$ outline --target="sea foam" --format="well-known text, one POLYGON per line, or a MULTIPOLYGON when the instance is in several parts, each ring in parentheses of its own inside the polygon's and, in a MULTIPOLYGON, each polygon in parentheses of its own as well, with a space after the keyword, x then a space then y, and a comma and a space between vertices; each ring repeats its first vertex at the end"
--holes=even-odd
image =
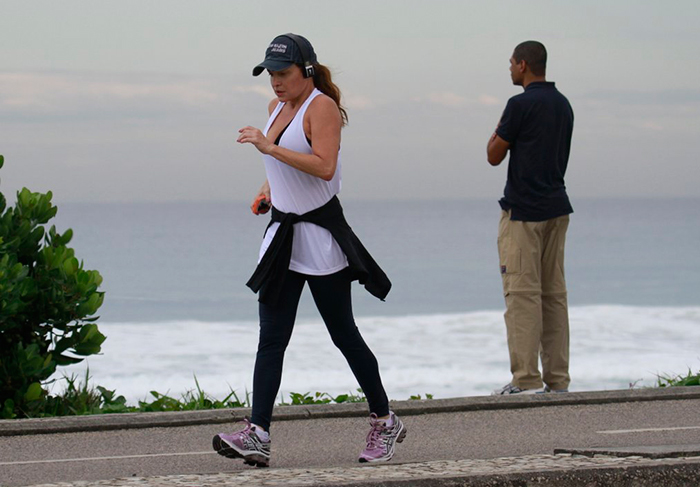
MULTIPOLYGON (((195 388, 194 375, 204 391, 220 399, 234 389, 240 398, 252 389, 252 374, 258 338, 257 322, 224 322, 172 321, 153 323, 99 323, 100 330, 108 337, 99 356, 92 356, 80 364, 63 369, 62 373, 83 376, 88 366, 92 384, 114 389, 132 404, 147 397, 152 390, 176 396, 195 388)), ((356 318, 357 325, 378 359, 385 388, 391 399, 407 399, 410 395, 430 393, 437 398, 484 395, 510 380, 505 328, 501 310, 452 314, 356 318)), ((658 375, 684 374, 690 368, 697 372, 700 366, 700 307, 637 307, 612 305, 577 306, 570 309, 572 391, 620 389, 655 385, 658 375)), ((327 392, 333 395, 355 391, 358 386, 343 357, 333 345, 320 318, 297 322, 286 356, 280 393, 286 398, 290 392, 327 392)), ((62 388, 60 380, 53 390, 62 388)))

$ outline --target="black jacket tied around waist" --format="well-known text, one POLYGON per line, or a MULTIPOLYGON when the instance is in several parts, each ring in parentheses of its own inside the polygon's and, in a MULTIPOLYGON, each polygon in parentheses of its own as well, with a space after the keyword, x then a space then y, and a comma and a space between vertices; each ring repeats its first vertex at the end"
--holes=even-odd
POLYGON ((275 305, 280 295, 284 277, 290 265, 293 239, 293 225, 299 222, 309 222, 327 229, 331 234, 347 257, 352 280, 357 280, 365 286, 366 290, 383 301, 391 289, 391 282, 354 233, 345 219, 339 199, 335 195, 329 202, 318 208, 303 214, 284 213, 272 207, 270 227, 275 221, 281 224, 253 274, 246 284, 255 292, 259 292, 259 302, 270 305, 275 305))

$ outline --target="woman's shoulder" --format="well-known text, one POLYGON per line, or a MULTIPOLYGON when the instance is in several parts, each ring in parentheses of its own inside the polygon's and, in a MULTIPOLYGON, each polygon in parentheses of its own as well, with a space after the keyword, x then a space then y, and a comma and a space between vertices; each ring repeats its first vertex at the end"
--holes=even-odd
POLYGON ((332 98, 331 98, 320 90, 316 89, 314 98, 310 101, 310 106, 312 105, 323 106, 329 104, 335 105, 335 103, 332 98))
POLYGON ((319 92, 311 101, 308 107, 308 112, 321 114, 326 113, 338 113, 338 107, 335 101, 327 95, 321 92, 319 92))

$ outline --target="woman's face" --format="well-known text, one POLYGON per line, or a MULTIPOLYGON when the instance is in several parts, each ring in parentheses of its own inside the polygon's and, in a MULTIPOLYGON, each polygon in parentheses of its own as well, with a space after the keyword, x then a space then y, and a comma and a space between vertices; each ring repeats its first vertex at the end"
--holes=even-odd
POLYGON ((294 99, 302 95, 311 79, 303 77, 302 70, 297 65, 293 65, 281 71, 269 71, 271 85, 277 97, 280 102, 286 102, 294 99))

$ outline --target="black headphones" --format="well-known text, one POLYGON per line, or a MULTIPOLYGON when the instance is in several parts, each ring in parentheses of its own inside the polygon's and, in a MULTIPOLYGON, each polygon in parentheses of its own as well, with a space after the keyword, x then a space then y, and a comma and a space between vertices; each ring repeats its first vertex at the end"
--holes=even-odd
POLYGON ((315 74, 315 69, 312 63, 312 56, 311 52, 307 46, 308 41, 301 37, 291 33, 287 33, 282 36, 289 38, 295 43, 301 54, 304 66, 303 73, 304 78, 312 78, 315 74))

